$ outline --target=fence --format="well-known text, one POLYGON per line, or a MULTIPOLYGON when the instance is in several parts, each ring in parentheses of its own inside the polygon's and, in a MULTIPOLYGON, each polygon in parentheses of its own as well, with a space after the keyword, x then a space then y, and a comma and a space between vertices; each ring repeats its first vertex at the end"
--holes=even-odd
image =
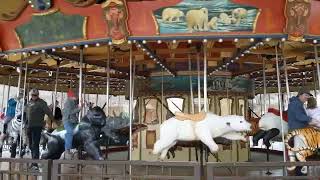
POLYGON ((0 158, 0 180, 31 180, 73 180, 77 179, 84 180, 98 180, 113 179, 111 180, 126 179, 139 180, 144 179, 153 180, 157 179, 196 180, 205 179, 209 180, 224 179, 320 179, 320 162, 315 161, 311 162, 294 162, 246 162, 224 163, 206 163, 204 166, 205 170, 205 174, 201 177, 201 167, 199 163, 195 162, 159 162, 137 161, 95 161, 73 160, 41 160, 0 158), (293 166, 307 166, 308 174, 307 176, 287 176, 286 167, 293 166), (38 163, 41 170, 36 172, 30 170, 31 163, 38 163))
POLYGON ((70 177, 84 179, 108 179, 106 178, 115 179, 135 179, 139 180, 144 179, 167 179, 200 180, 200 164, 195 162, 157 162, 135 161, 79 161, 60 160, 56 161, 53 161, 52 172, 52 176, 51 180, 60 180, 66 177, 70 177))
POLYGON ((314 161, 308 162, 246 162, 224 163, 206 163, 207 175, 207 180, 213 180, 220 179, 218 180, 237 179, 295 179, 320 179, 320 162, 314 161), (307 166, 307 176, 299 176, 287 174, 289 172, 285 169, 291 166, 300 166, 300 168, 303 166, 307 166))
POLYGON ((51 178, 51 162, 53 161, 43 160, 23 159, 18 159, 0 158, 0 179, 3 180, 26 180, 33 179, 50 180, 51 178), (30 168, 32 163, 37 163, 41 170, 39 171, 34 171, 30 168))

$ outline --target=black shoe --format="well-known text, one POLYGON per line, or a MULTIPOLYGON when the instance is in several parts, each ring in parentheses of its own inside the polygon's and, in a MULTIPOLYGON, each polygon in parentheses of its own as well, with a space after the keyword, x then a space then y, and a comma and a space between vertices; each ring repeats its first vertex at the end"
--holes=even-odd
POLYGON ((39 168, 37 164, 32 164, 29 169, 30 172, 39 172, 39 168))

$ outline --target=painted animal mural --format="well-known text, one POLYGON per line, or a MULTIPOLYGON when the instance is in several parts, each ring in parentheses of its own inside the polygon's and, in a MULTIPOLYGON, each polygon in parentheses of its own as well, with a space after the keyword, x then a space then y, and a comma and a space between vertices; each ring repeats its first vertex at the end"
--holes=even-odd
POLYGON ((203 113, 192 115, 185 114, 181 113, 176 113, 176 116, 170 118, 160 125, 160 138, 155 142, 153 150, 153 154, 161 154, 159 159, 164 159, 166 156, 169 149, 177 143, 177 141, 190 141, 199 140, 205 144, 209 149, 213 153, 218 151, 218 146, 213 138, 219 137, 223 137, 227 139, 234 140, 241 140, 246 141, 246 136, 241 132, 251 131, 250 125, 244 118, 243 116, 230 115, 228 116, 219 116, 212 113, 203 113))
POLYGON ((184 0, 179 3, 173 6, 162 8, 155 11, 154 14, 159 27, 160 34, 181 33, 204 32, 219 32, 242 31, 252 31, 254 27, 255 20, 259 10, 253 7, 236 4, 231 1, 227 0, 214 0, 206 1, 188 0, 184 0))

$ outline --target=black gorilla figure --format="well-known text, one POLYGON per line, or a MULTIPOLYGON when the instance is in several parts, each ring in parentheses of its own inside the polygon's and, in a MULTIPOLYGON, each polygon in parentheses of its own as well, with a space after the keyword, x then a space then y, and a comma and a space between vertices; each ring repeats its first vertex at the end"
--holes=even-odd
MULTIPOLYGON (((79 124, 76 128, 74 134, 73 143, 73 147, 85 151, 89 156, 95 160, 104 160, 99 146, 103 143, 103 139, 108 138, 112 139, 114 141, 118 143, 119 139, 116 133, 111 129, 106 120, 107 118, 103 110, 99 107, 94 107, 88 111, 88 113, 84 116, 79 124)), ((64 140, 65 130, 58 132, 54 132, 51 134, 45 132, 42 134, 42 138, 43 142, 41 143, 47 145, 47 151, 42 154, 41 159, 58 159, 64 151, 64 140)))

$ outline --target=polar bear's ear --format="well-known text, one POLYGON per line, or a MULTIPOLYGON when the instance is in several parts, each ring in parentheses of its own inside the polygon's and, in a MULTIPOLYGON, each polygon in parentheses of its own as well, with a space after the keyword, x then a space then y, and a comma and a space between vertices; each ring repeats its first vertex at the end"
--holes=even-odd
POLYGON ((231 124, 230 122, 226 122, 226 123, 229 127, 231 124))

